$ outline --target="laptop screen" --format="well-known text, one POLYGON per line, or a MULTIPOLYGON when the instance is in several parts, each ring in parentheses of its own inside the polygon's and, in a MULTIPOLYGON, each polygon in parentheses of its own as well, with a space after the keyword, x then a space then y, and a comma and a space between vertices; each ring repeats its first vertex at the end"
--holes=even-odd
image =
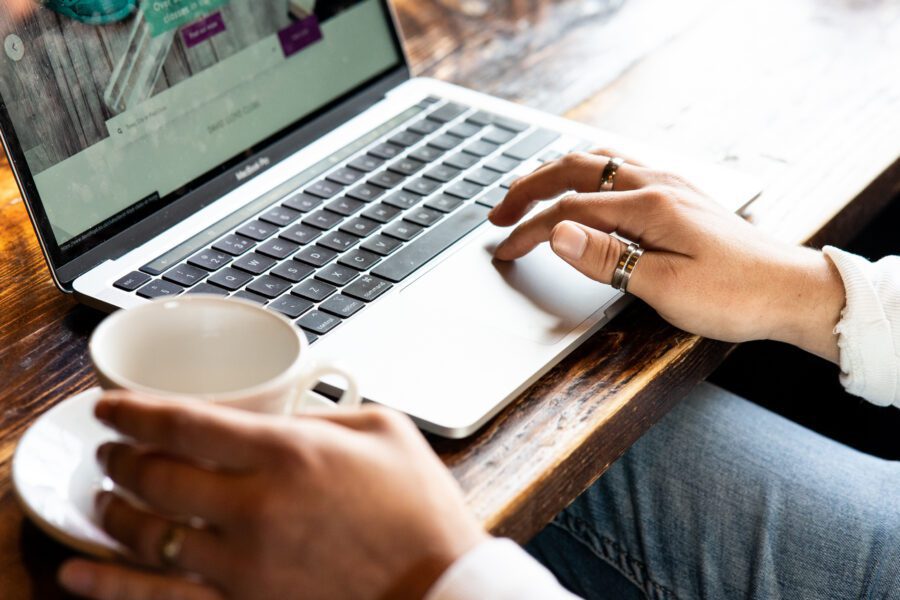
POLYGON ((12 128, 57 245, 64 251, 131 212, 169 203, 233 159, 247 156, 249 151, 403 62, 384 0, 78 0, 6 0, 0 4, 0 33, 5 47, 0 59, 0 89, 8 127, 12 128))

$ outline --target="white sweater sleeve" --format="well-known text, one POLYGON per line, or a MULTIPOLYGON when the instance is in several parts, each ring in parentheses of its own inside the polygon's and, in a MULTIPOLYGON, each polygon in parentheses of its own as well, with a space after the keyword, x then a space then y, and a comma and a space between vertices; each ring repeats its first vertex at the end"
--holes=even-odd
POLYGON ((900 257, 891 256, 872 264, 864 258, 827 246, 823 252, 835 264, 844 282, 846 293, 846 303, 835 331, 840 351, 841 381, 848 392, 881 406, 900 406, 900 257))
POLYGON ((512 541, 504 539, 492 539, 482 543, 462 557, 447 570, 427 594, 425 600, 576 600, 576 597, 563 588, 550 572, 512 541))

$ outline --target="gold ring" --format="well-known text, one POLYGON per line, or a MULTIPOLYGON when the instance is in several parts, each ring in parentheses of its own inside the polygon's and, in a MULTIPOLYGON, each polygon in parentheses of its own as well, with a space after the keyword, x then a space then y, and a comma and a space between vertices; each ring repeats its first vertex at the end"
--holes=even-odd
POLYGON ((169 527, 162 539, 159 551, 159 555, 160 563, 166 567, 174 567, 177 563, 182 551, 186 536, 186 532, 185 528, 174 525, 169 527))

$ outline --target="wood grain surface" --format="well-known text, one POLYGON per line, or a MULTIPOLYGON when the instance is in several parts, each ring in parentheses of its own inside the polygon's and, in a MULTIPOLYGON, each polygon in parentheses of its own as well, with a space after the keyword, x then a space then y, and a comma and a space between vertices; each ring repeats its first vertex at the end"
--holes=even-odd
MULTIPOLYGON (((760 178, 767 190, 749 211, 754 222, 789 241, 842 242, 900 192, 900 6, 889 0, 867 2, 746 0, 624 0, 496 0, 396 0, 408 52, 416 73, 447 79, 742 170, 760 178)), ((470 506, 490 530, 524 542, 583 490, 728 353, 730 346, 690 336, 670 328, 641 303, 634 303, 475 436, 462 441, 431 440, 464 489, 470 506)), ((85 353, 87 338, 101 316, 62 295, 52 286, 9 169, 0 167, 0 461, 0 597, 11 600, 63 598, 52 579, 57 563, 69 553, 29 526, 15 502, 9 479, 9 462, 19 437, 35 417, 62 399, 95 383, 85 353)))

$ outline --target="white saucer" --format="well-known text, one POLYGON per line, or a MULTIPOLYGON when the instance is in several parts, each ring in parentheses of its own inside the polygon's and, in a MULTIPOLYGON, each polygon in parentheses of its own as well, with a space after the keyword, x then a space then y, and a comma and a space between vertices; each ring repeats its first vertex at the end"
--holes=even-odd
MULTIPOLYGON (((120 554, 122 547, 99 527, 94 508, 94 498, 99 490, 113 490, 114 485, 101 471, 95 457, 96 449, 103 443, 120 439, 118 434, 100 423, 94 416, 94 406, 102 394, 102 389, 95 387, 65 400, 39 417, 24 434, 17 447, 12 463, 12 483, 23 510, 36 525, 54 539, 81 552, 103 558, 112 558, 120 554)), ((307 392, 307 400, 310 404, 333 408, 334 404, 315 393, 307 392)))

